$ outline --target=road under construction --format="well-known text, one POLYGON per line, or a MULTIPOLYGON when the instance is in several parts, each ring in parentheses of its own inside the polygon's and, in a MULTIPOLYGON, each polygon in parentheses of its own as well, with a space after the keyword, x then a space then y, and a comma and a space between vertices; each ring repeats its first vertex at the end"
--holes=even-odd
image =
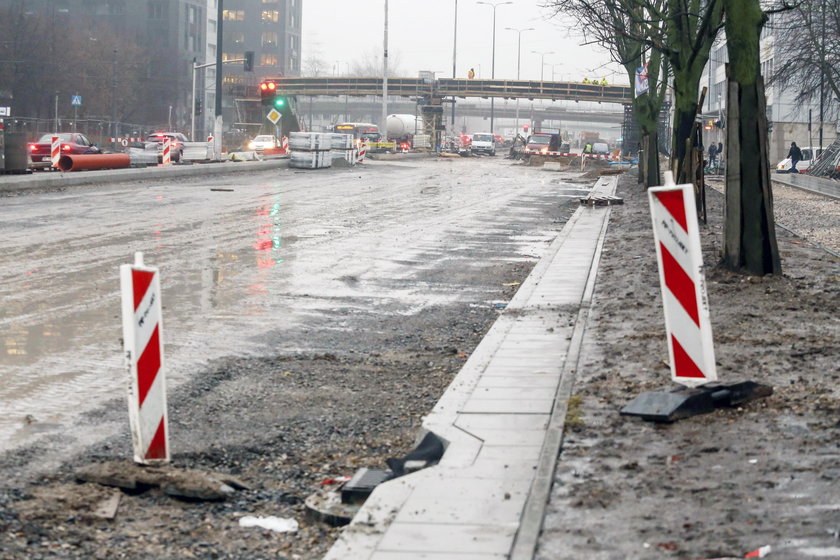
MULTIPOLYGON (((425 133, 433 137, 445 129, 445 108, 459 99, 474 98, 536 101, 535 100, 588 102, 624 106, 617 111, 570 111, 566 109, 542 108, 536 115, 546 119, 583 120, 587 122, 619 123, 625 120, 626 108, 632 102, 632 93, 629 86, 580 83, 513 80, 477 80, 441 78, 437 79, 392 77, 387 80, 387 96, 410 98, 410 103, 388 104, 389 112, 419 113, 423 120, 425 133)), ((323 111, 338 115, 348 111, 347 102, 342 103, 339 98, 382 96, 385 85, 381 77, 280 77, 264 79, 263 84, 271 84, 271 88, 245 87, 237 101, 259 103, 265 106, 281 107, 282 120, 281 127, 285 132, 302 129, 303 98, 334 97, 336 102, 320 101, 323 111)), ((463 115, 469 110, 472 116, 487 116, 487 107, 466 104, 458 110, 463 115)), ((515 113, 511 108, 499 108, 499 117, 513 117, 515 113)), ((251 122, 262 122, 261 118, 251 122)))

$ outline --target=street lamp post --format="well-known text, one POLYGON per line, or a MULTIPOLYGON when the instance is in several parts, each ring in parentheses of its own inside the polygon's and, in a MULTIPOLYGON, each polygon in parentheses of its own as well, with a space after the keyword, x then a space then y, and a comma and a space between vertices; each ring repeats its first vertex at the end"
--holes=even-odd
MULTIPOLYGON (((491 74, 491 79, 495 79, 495 42, 496 20, 496 10, 498 6, 508 4, 513 4, 513 1, 497 2, 478 1, 477 4, 484 4, 492 7, 493 11, 492 42, 491 74)), ((490 132, 494 133, 494 97, 491 97, 491 109, 490 132)))
POLYGON ((544 65, 545 67, 544 59, 545 55, 550 54, 555 54, 554 51, 532 51, 533 54, 537 54, 541 55, 541 76, 540 81, 543 82, 544 80, 544 65))
MULTIPOLYGON (((517 63, 517 81, 520 81, 521 59, 521 36, 523 32, 535 30, 532 28, 516 28, 508 27, 504 29, 517 32, 518 36, 517 63)), ((515 126, 518 135, 519 129, 519 96, 516 100, 515 117, 515 126)))
MULTIPOLYGON (((551 65, 552 69, 552 81, 556 81, 555 76, 555 68, 559 66, 563 66, 563 63, 556 63, 558 64, 553 64, 551 65)), ((561 77, 562 79, 562 74, 561 77)))
MULTIPOLYGON (((456 79, 456 63, 457 41, 457 27, 458 5, 458 0, 455 0, 454 5, 454 24, 453 47, 452 78, 456 79)), ((452 105, 451 122, 453 133, 454 135, 455 123, 455 98, 453 95, 452 100, 452 105)))
POLYGON ((382 102, 381 129, 386 140, 387 140, 387 133, 386 129, 387 121, 387 105, 388 83, 388 0, 385 0, 384 5, 384 30, 383 53, 383 83, 382 102))

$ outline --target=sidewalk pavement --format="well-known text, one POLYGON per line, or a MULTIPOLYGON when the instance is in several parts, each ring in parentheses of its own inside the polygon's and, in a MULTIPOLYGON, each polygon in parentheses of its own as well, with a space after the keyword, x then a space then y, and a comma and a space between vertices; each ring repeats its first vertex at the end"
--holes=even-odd
MULTIPOLYGON (((611 210, 609 206, 580 206, 422 424, 425 431, 431 431, 448 443, 440 464, 379 485, 323 560, 433 560, 510 558, 514 560, 531 559, 535 551, 563 433, 563 426, 591 301, 600 254, 611 210)), ((618 179, 614 176, 599 179, 592 194, 613 195, 618 179)))

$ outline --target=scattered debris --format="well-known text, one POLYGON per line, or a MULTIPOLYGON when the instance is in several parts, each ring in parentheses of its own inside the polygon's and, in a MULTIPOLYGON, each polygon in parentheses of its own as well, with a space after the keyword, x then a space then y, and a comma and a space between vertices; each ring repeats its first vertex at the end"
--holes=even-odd
POLYGON ((496 309, 504 309, 507 307, 507 303, 502 303, 496 302, 498 303, 494 303, 493 306, 496 309))
POLYGON ((590 195, 580 199, 581 205, 598 206, 616 205, 624 203, 623 198, 614 196, 604 195, 590 195))
POLYGON ((349 481, 342 486, 340 493, 341 499, 341 503, 348 504, 362 504, 370 495, 377 486, 382 483, 395 477, 395 473, 389 470, 379 469, 372 469, 363 467, 358 470, 349 481))
POLYGON ((276 532, 297 532, 299 525, 297 521, 291 518, 280 518, 272 516, 264 517, 247 516, 240 518, 239 523, 240 527, 259 527, 276 532))
POLYGON ((247 489, 247 485, 232 476, 212 474, 199 471, 179 469, 172 466, 152 467, 142 466, 129 462, 111 462, 91 465, 78 470, 75 475, 77 480, 121 488, 126 490, 141 491, 157 486, 166 494, 177 497, 195 500, 222 500, 234 493, 236 489, 247 489))
POLYGON ((744 558, 763 558, 771 552, 772 548, 770 545, 766 545, 746 554, 744 558))
POLYGON ((92 513, 92 516, 103 519, 114 519, 118 510, 122 495, 119 491, 115 491, 107 498, 98 503, 92 513))

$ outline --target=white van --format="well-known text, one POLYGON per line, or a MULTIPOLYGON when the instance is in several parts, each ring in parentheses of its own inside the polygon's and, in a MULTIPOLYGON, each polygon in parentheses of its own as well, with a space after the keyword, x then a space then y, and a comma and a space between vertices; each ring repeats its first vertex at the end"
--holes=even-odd
POLYGON ((472 135, 471 150, 474 153, 482 152, 494 156, 496 155, 495 139, 493 134, 489 133, 476 133, 472 135))
MULTIPOLYGON (((822 153, 819 147, 799 147, 802 153, 803 159, 797 163, 797 172, 808 172, 814 160, 814 153, 818 155, 822 153)), ((776 167, 776 173, 789 173, 792 166, 791 158, 786 158, 779 162, 776 167)))

